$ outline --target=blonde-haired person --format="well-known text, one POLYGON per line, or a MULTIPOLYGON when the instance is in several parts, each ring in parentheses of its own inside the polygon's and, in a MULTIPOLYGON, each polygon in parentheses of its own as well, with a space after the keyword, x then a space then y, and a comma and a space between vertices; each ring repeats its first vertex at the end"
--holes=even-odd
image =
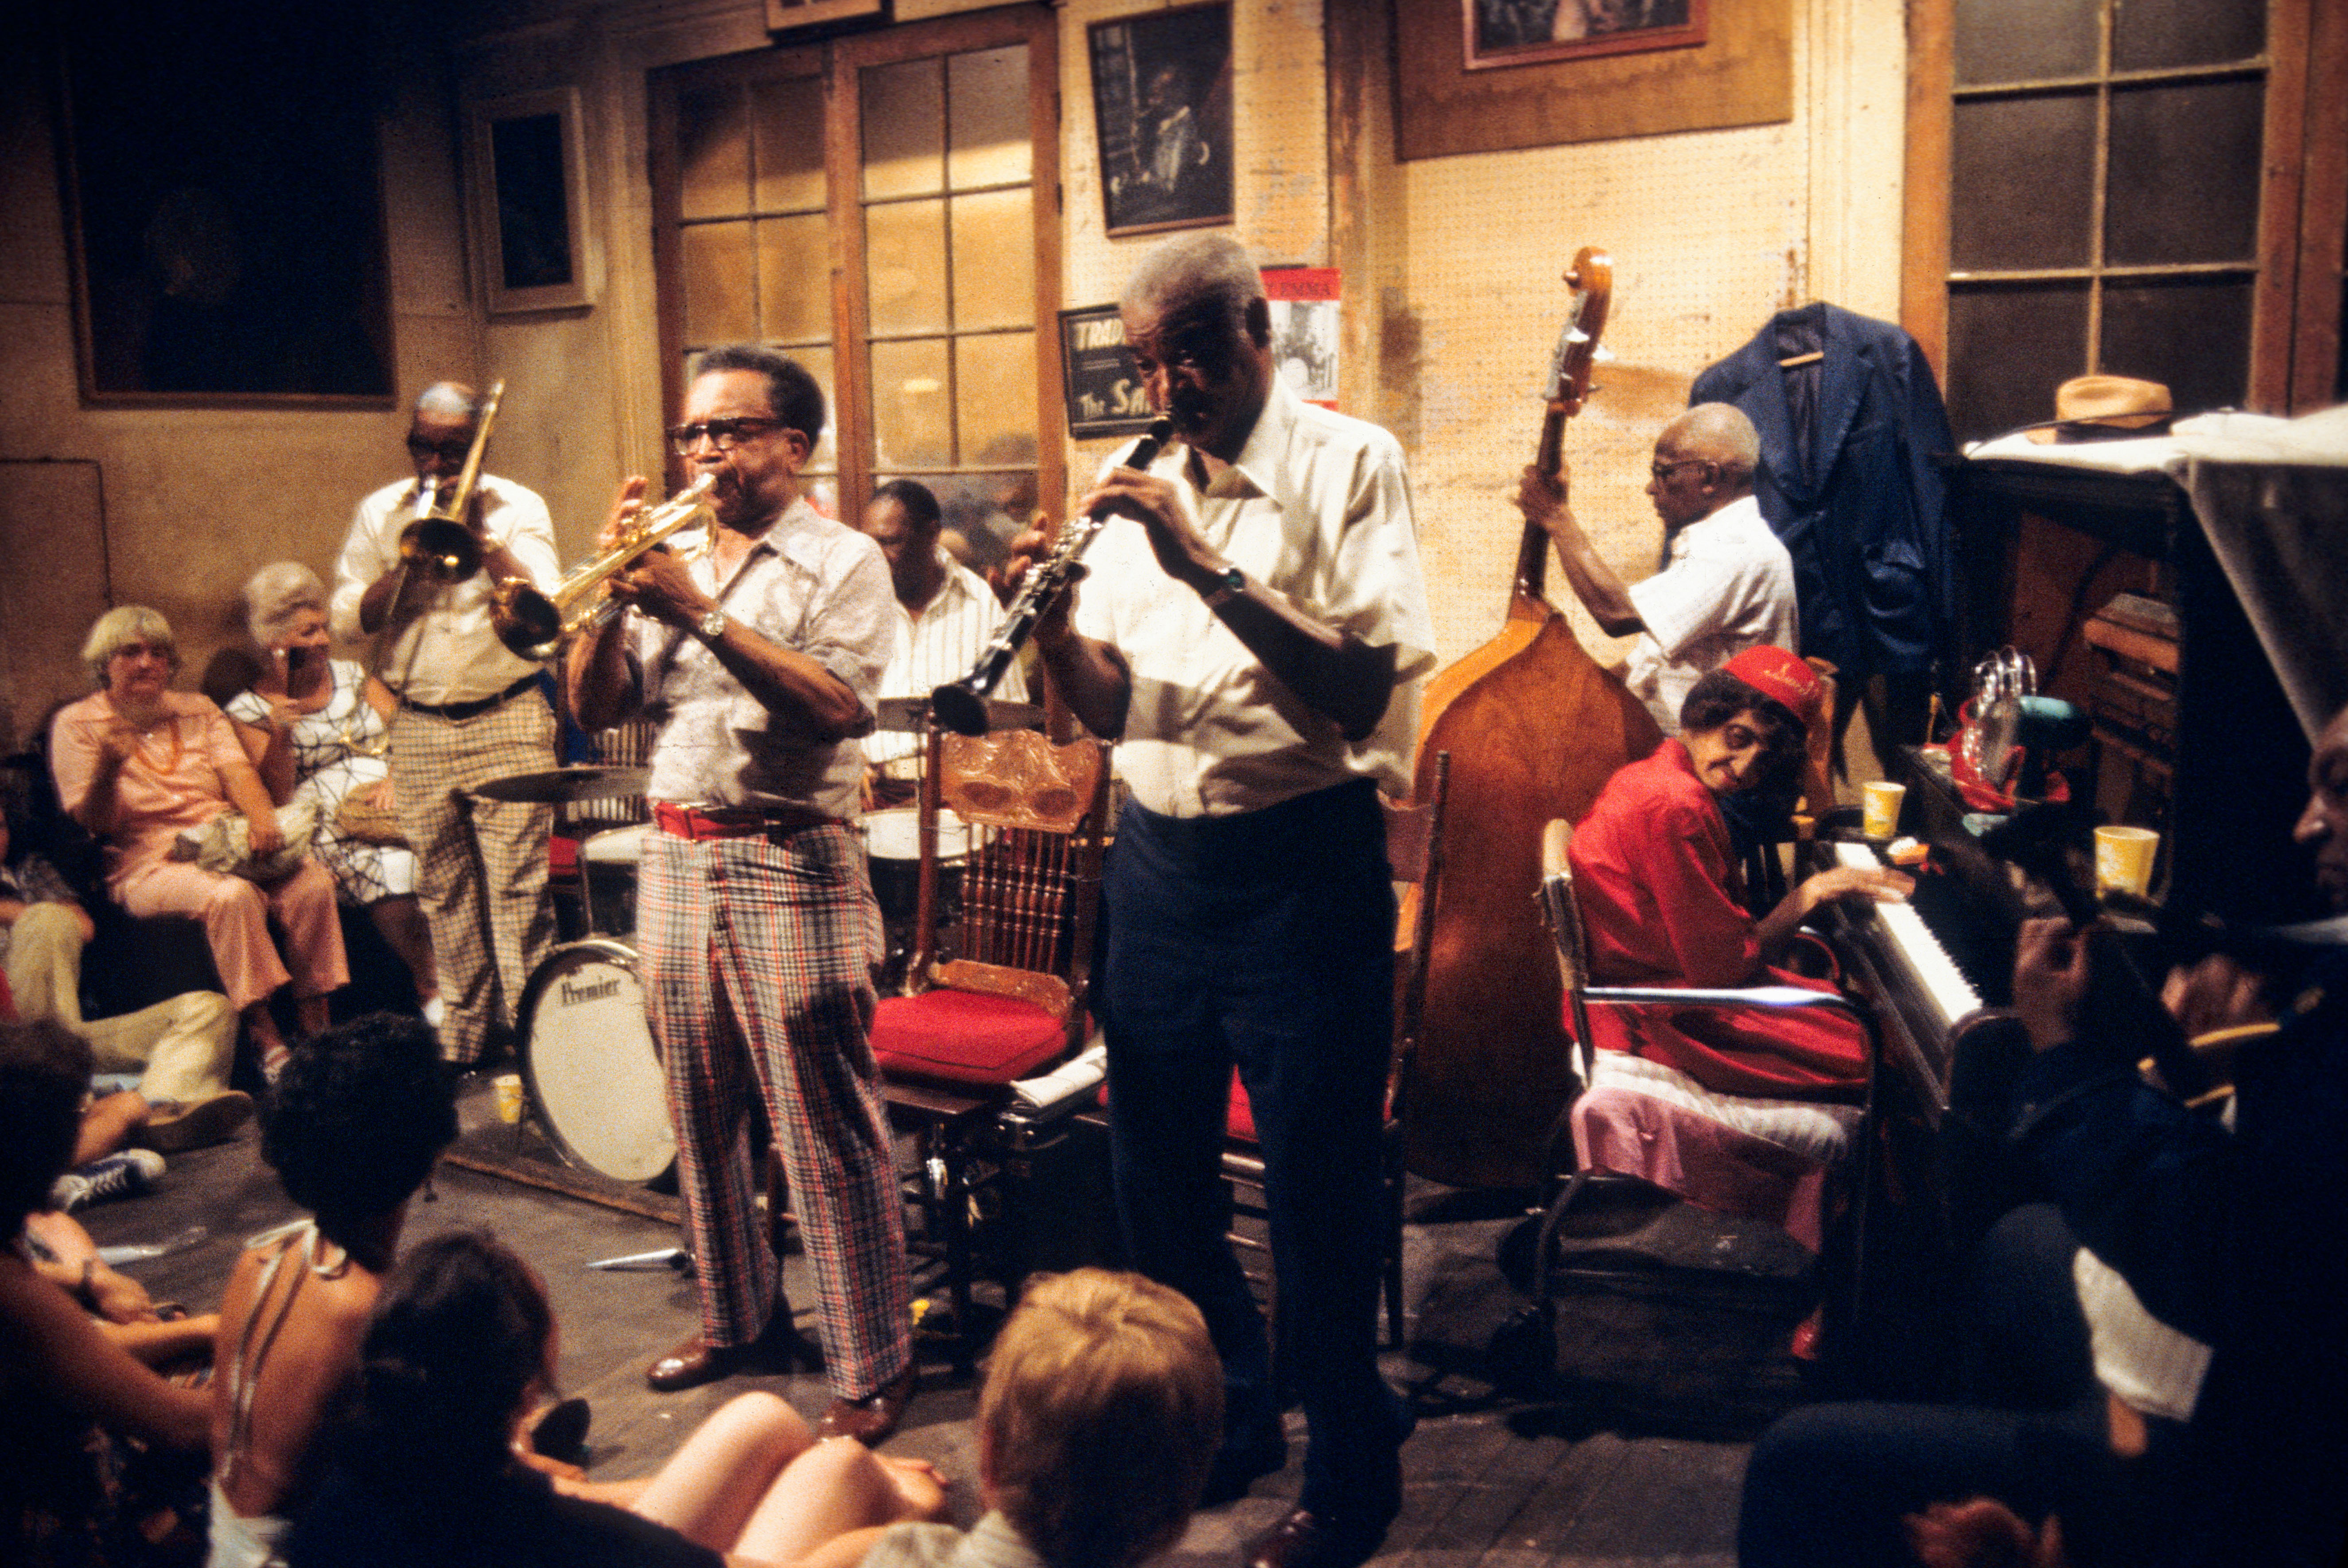
POLYGON ((1219 1358, 1199 1309, 1179 1293, 1138 1275, 1086 1268, 1035 1280, 1002 1329, 989 1360, 976 1419, 983 1516, 967 1533, 940 1523, 902 1523, 844 1536, 806 1557, 801 1568, 1133 1568, 1171 1548, 1180 1539, 1201 1492, 1222 1435, 1222 1378, 1219 1358))
POLYGON ((94 624, 81 654, 98 691, 58 712, 52 723, 50 759, 62 808, 106 845, 106 883, 109 895, 133 917, 186 913, 201 920, 224 988, 271 1077, 287 1050, 268 1007, 270 996, 291 982, 302 1032, 314 1033, 327 1022, 327 997, 349 979, 330 875, 308 858, 268 886, 170 858, 177 835, 233 810, 245 815, 257 856, 283 847, 273 802, 224 713, 206 697, 169 689, 180 662, 170 625, 160 611, 128 604, 109 610, 94 624), (283 958, 271 938, 272 917, 285 931, 283 958))
POLYGON ((264 658, 254 683, 225 706, 271 797, 280 805, 304 795, 318 805, 312 853, 331 872, 343 902, 365 911, 408 970, 425 1017, 437 1029, 442 1018, 429 931, 417 893, 417 857, 406 846, 377 845, 350 836, 337 818, 345 801, 355 794, 387 813, 393 804, 391 779, 382 743, 396 702, 387 688, 356 661, 331 659, 327 590, 317 574, 300 562, 276 561, 260 569, 243 589, 248 630, 264 658))

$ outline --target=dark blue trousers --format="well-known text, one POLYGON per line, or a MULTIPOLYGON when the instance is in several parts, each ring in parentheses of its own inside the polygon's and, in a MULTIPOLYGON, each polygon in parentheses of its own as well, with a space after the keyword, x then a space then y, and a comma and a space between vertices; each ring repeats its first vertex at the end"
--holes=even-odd
POLYGON ((1285 1378, 1302 1399, 1310 1434, 1300 1506, 1353 1528, 1383 1529, 1398 1507, 1396 1451, 1407 1427, 1401 1403, 1378 1375, 1375 1335, 1381 1235, 1380 1143, 1392 1027, 1394 901, 1380 807, 1371 783, 1363 780, 1232 817, 1173 819, 1128 804, 1104 873, 1107 933, 1101 996, 1107 1044, 1114 1171, 1120 1217, 1135 1266, 1199 1305, 1223 1360, 1231 1432, 1246 1433, 1277 1416, 1264 1324, 1226 1237, 1231 1209, 1218 1170, 1233 1065, 1251 1099, 1263 1160, 1285 1378))

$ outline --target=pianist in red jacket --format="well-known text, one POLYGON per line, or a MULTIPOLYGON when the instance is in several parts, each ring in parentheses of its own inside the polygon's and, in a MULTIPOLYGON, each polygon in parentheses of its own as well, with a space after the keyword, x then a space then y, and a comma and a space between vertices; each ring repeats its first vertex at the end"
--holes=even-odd
MULTIPOLYGON (((1682 705, 1682 733, 1614 774, 1572 836, 1570 854, 1595 985, 1728 987, 1771 983, 1832 989, 1772 967, 1812 910, 1838 897, 1905 897, 1913 881, 1889 868, 1836 867, 1804 880, 1757 923, 1748 915, 1720 798, 1790 782, 1804 762, 1807 730, 1824 711, 1827 689, 1806 663, 1784 649, 1760 645, 1745 651, 1701 679, 1682 705)), ((1856 1100, 1863 1094, 1868 1070, 1863 1033, 1840 1015, 1606 1006, 1590 1009, 1595 1046, 1663 1061, 1718 1093, 1782 1099, 1856 1100)))

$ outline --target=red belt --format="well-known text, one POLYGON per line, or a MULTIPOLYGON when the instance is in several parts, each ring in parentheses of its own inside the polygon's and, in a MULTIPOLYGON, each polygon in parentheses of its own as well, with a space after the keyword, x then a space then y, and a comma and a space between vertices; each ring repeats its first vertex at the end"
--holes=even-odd
POLYGON ((664 802, 653 802, 654 824, 664 834, 693 841, 778 835, 811 827, 840 825, 840 819, 808 807, 784 806, 738 809, 713 813, 664 802))

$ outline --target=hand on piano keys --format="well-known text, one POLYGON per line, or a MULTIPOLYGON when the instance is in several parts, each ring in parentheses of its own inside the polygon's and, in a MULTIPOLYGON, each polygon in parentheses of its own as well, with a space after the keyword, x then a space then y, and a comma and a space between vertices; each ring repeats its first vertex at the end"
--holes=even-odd
MULTIPOLYGON (((1893 961, 1895 973, 1928 1003, 1941 1034, 1983 1006, 1979 992, 1916 910, 1904 902, 1879 902, 1870 910, 1852 909, 1859 922, 1880 931, 1880 947, 1893 961)), ((1841 842, 1830 845, 1840 868, 1882 870, 1875 850, 1866 844, 1841 842)))

